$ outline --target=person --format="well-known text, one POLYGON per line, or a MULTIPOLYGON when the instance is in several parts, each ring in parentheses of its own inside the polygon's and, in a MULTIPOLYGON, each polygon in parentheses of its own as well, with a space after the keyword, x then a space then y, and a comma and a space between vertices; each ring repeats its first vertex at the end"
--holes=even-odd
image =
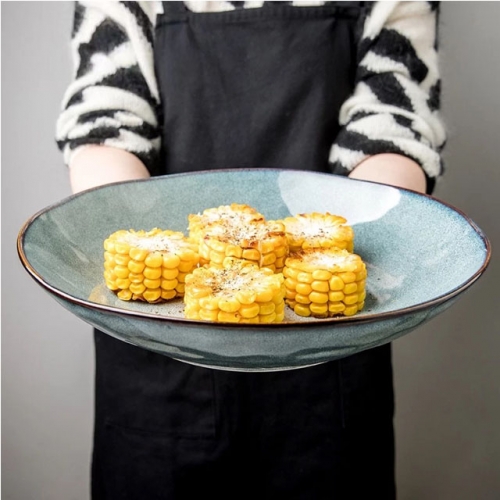
MULTIPOLYGON (((260 166, 328 172, 431 193, 443 170, 441 153, 446 138, 441 116, 437 34, 438 2, 87 2, 76 3, 72 38, 75 75, 67 90, 57 125, 57 140, 69 169, 73 192, 108 183, 189 171, 260 166)), ((92 495, 93 499, 191 499, 201 494, 224 498, 355 499, 375 496, 388 500, 396 497, 393 417, 394 401, 390 344, 309 368, 269 373, 236 372, 196 367, 116 340, 95 330, 96 365, 94 446, 92 464, 92 495)))

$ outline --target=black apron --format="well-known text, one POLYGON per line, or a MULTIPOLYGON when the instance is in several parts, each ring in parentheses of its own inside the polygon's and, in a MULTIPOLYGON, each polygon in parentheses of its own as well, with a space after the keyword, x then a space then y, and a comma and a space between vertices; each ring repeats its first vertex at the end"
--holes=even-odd
MULTIPOLYGON (((395 498, 392 373, 390 345, 383 346, 337 361, 303 369, 268 373, 242 373, 199 368, 126 344, 96 330, 96 409, 92 485, 93 499, 159 500, 210 497, 221 499, 321 499, 395 498)), ((261 8, 217 13, 191 13, 179 2, 164 2, 164 14, 158 18, 155 39, 155 60, 162 101, 164 162, 162 174, 217 168, 272 167, 329 171, 328 154, 339 130, 338 115, 341 104, 353 90, 359 5, 355 2, 334 2, 324 7, 295 7, 270 3, 261 8)))

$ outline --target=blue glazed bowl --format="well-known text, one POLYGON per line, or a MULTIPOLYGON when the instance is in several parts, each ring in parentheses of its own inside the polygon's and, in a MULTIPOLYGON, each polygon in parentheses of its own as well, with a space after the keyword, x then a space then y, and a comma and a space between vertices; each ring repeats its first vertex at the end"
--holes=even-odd
POLYGON ((30 275, 61 304, 86 322, 119 339, 182 361, 208 367, 244 371, 270 371, 304 367, 339 358, 389 342, 411 331, 452 305, 484 272, 490 259, 490 244, 479 228, 461 212, 429 196, 383 185, 326 174, 275 169, 237 169, 174 175, 104 186, 75 195, 41 211, 30 219, 18 234, 18 250, 22 263, 30 275), (343 215, 355 230, 355 250, 368 265, 366 309, 354 316, 325 319, 303 319, 289 312, 283 323, 274 325, 226 324, 187 320, 182 316, 183 301, 157 305, 120 301, 103 283, 103 240, 117 229, 151 229, 155 227, 186 232, 188 215, 208 208, 232 203, 247 203, 271 220, 294 214, 316 211, 343 215))

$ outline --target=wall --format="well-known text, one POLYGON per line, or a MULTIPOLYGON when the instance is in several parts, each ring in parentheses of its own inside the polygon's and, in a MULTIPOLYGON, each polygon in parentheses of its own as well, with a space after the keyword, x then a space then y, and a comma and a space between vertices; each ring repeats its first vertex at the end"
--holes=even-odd
MULTIPOLYGON (((68 2, 3 2, 2 7, 2 169, 2 419, 3 499, 8 500, 79 500, 87 498, 92 419, 93 350, 90 327, 70 315, 29 278, 18 261, 15 245, 17 232, 32 213, 70 194, 67 173, 54 142, 54 126, 63 92, 70 78, 69 38, 73 5, 68 2)), ((495 254, 486 275, 453 307, 431 323, 394 343, 397 402, 397 469, 400 500, 433 499, 447 500, 494 499, 500 498, 500 365, 497 361, 500 350, 499 292, 500 271, 495 254)), ((442 6, 441 40, 444 83, 444 112, 451 132, 446 152, 447 173, 434 194, 469 214, 492 240, 494 250, 500 241, 500 229, 498 224, 500 175, 497 152, 500 103, 497 93, 500 86, 500 34, 496 28, 500 13, 500 2, 444 2, 442 6)))
POLYGON ((500 266, 496 253, 500 240, 500 228, 498 216, 500 212, 500 172, 498 154, 500 107, 498 92, 500 85, 500 34, 496 26, 500 15, 500 2, 442 2, 441 21, 441 55, 443 79, 443 111, 450 132, 445 155, 447 171, 435 194, 468 214, 490 238, 493 249, 492 261, 486 273, 455 306, 423 328, 394 343, 397 402, 398 475, 401 498, 405 500, 422 499, 500 499, 500 365, 497 360, 500 350, 500 320, 496 310, 500 305, 500 295, 496 287, 500 277, 500 266))

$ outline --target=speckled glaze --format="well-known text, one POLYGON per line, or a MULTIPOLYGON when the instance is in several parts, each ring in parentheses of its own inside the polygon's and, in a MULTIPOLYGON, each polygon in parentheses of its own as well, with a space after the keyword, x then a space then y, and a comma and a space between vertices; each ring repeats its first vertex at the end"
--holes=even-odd
POLYGON ((42 211, 31 218, 19 232, 18 251, 23 264, 32 277, 60 303, 83 320, 119 339, 190 363, 216 368, 245 371, 270 371, 303 367, 339 358, 392 341, 426 322, 450 306, 482 275, 490 260, 490 244, 479 228, 461 212, 431 197, 382 185, 325 174, 274 169, 238 169, 173 175, 106 186, 80 193, 42 211), (365 309, 353 317, 305 320, 288 313, 285 323, 274 325, 234 325, 185 320, 182 316, 182 302, 167 306, 120 301, 103 286, 103 240, 117 229, 149 229, 156 227, 186 232, 188 214, 231 203, 247 203, 271 220, 294 214, 315 211, 343 215, 355 229, 355 251, 368 263, 367 298, 365 309))

